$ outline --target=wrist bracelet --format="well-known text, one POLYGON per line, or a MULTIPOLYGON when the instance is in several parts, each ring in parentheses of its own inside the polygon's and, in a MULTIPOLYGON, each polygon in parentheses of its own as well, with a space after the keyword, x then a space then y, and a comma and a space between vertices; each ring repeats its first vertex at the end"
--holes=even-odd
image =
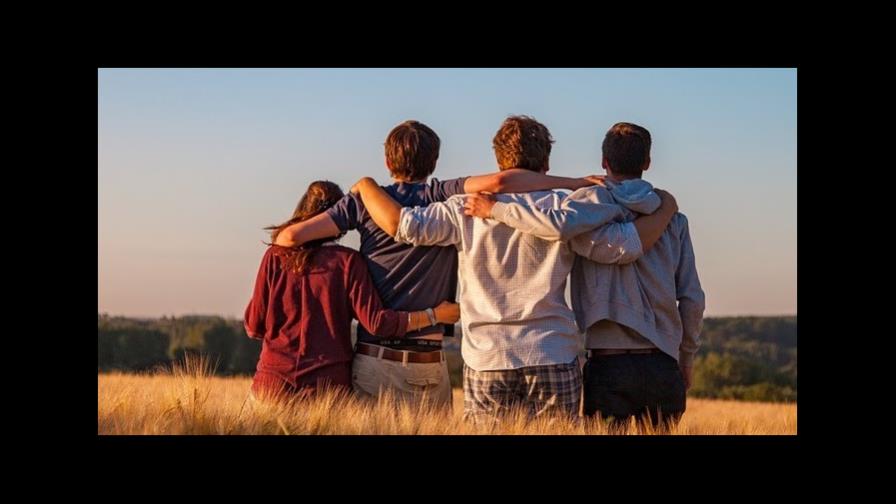
POLYGON ((425 311, 429 319, 430 323, 431 326, 435 326, 437 324, 437 320, 434 314, 434 312, 432 308, 427 308, 425 311))

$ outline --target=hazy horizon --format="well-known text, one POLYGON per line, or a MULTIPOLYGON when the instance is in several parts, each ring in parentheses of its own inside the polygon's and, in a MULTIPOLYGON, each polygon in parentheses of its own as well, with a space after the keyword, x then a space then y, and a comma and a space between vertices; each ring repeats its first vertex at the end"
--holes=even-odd
MULTIPOLYGON (((600 144, 606 131, 614 122, 629 121, 648 127, 653 137, 652 165, 643 178, 675 194, 681 211, 688 216, 700 279, 707 297, 707 316, 796 316, 796 69, 102 69, 98 71, 98 313, 142 318, 204 314, 240 318, 250 297, 267 236, 262 227, 286 220, 309 183, 320 178, 335 181, 346 191, 361 176, 373 176, 381 185, 391 182, 383 161, 383 142, 391 127, 408 118, 429 124, 441 136, 442 148, 434 178, 445 179, 497 170, 490 139, 505 117, 527 113, 547 125, 554 138, 550 175, 575 176, 600 173, 600 144)), ((359 235, 352 231, 342 242, 357 249, 359 235)))

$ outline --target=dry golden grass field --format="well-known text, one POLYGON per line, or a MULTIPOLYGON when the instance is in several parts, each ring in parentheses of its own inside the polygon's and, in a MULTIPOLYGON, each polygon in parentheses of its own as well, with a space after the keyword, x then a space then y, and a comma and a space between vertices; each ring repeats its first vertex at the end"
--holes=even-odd
MULTIPOLYGON (((299 404, 263 404, 247 401, 251 378, 245 377, 228 378, 212 376, 200 366, 194 365, 185 369, 149 374, 98 374, 98 434, 326 434, 349 435, 386 434, 410 435, 503 434, 534 434, 593 435, 607 434, 607 426, 597 421, 588 420, 577 422, 544 418, 526 422, 522 416, 506 418, 499 424, 487 427, 474 426, 462 421, 462 391, 455 388, 453 411, 420 409, 391 403, 388 398, 375 405, 368 405, 351 398, 330 394, 299 404)), ((797 409, 795 404, 777 404, 695 399, 689 397, 686 414, 672 435, 757 434, 796 434, 797 409)), ((631 428, 630 433, 639 433, 631 428)))

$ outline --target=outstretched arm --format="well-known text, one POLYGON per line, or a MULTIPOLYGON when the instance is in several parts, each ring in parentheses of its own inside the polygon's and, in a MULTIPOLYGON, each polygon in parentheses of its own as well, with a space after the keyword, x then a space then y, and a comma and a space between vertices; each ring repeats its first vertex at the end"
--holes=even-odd
POLYGON ((657 242, 671 221, 677 211, 677 205, 673 197, 665 191, 657 190, 662 204, 654 213, 639 217, 632 222, 623 224, 615 223, 609 224, 579 235, 570 240, 570 247, 575 253, 592 261, 604 264, 629 264, 642 257, 645 252, 657 242))
POLYGON ((617 263, 624 264, 635 261, 660 238, 678 208, 674 198, 666 191, 656 190, 661 202, 660 208, 650 215, 641 216, 631 223, 621 223, 617 220, 623 216, 622 209, 617 205, 577 199, 571 196, 564 201, 561 209, 542 210, 517 203, 499 203, 490 195, 470 195, 466 197, 465 214, 485 218, 493 218, 519 230, 547 240, 569 241, 575 252, 594 261, 608 264, 617 263))
POLYGON ((577 235, 614 221, 621 221, 625 216, 624 210, 619 205, 590 201, 584 198, 576 198, 581 193, 575 193, 564 199, 559 209, 542 209, 515 202, 497 202, 494 196, 485 194, 469 195, 465 197, 464 212, 467 215, 494 219, 518 230, 550 241, 566 241, 577 235))
POLYGON ((351 192, 359 194, 371 218, 384 232, 394 237, 397 242, 410 244, 416 246, 446 246, 456 244, 460 237, 454 212, 443 202, 433 203, 425 207, 403 208, 371 178, 365 177, 351 188, 351 192))
POLYGON ((460 244, 461 240, 460 224, 458 217, 460 213, 457 201, 431 203, 427 207, 402 208, 400 215, 398 227, 394 238, 396 242, 409 244, 415 246, 447 246, 460 244))
POLYGON ((340 230, 328 214, 324 212, 304 221, 293 224, 283 229, 278 235, 274 243, 281 246, 288 247, 299 246, 307 242, 340 235, 340 230))
POLYGON ((660 197, 661 205, 654 213, 647 215, 642 215, 633 221, 636 228, 644 251, 648 250, 658 241, 678 210, 677 202, 671 194, 666 191, 659 189, 654 190, 660 197))
POLYGON ((454 211, 443 202, 433 203, 425 207, 403 208, 371 178, 365 177, 351 188, 352 192, 359 194, 371 218, 384 232, 394 237, 397 242, 410 244, 416 246, 446 246, 455 244, 460 240, 454 211))
POLYGON ((351 192, 359 194, 369 214, 374 222, 385 232, 391 236, 395 236, 398 226, 401 209, 402 207, 377 184, 375 180, 369 177, 364 177, 351 188, 351 192))
POLYGON ((525 169, 515 168, 493 173, 468 177, 464 183, 464 192, 470 194, 481 192, 504 193, 527 192, 554 189, 568 189, 573 190, 597 184, 603 185, 602 177, 594 176, 579 178, 574 178, 558 176, 552 176, 525 169))
MULTIPOLYGON (((426 311, 422 310, 410 312, 389 309, 384 306, 371 278, 365 261, 358 255, 353 255, 348 262, 347 292, 356 318, 367 331, 380 337, 399 337, 432 324, 426 311)), ((448 301, 443 301, 432 309, 436 324, 455 324, 459 319, 459 305, 448 301)))

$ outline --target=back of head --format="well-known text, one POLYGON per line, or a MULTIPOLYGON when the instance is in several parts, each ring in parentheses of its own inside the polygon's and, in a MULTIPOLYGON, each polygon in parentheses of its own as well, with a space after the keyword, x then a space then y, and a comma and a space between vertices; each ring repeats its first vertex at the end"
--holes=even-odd
MULTIPOLYGON (((325 211, 337 203, 345 195, 336 183, 321 180, 311 183, 299 202, 291 218, 282 224, 265 228, 271 231, 271 238, 272 242, 276 240, 278 234, 287 227, 295 223, 305 221, 325 211)), ((334 239, 329 238, 305 243, 300 247, 284 253, 287 258, 286 262, 295 272, 300 273, 306 271, 310 264, 314 252, 322 243, 334 239)))
POLYGON ((324 180, 312 182, 299 202, 294 212, 293 217, 302 220, 306 220, 326 210, 331 207, 343 197, 344 193, 338 185, 332 182, 324 180))
POLYGON ((651 135, 647 129, 632 123, 622 122, 613 125, 606 134, 602 146, 602 152, 604 160, 613 174, 625 176, 640 177, 643 171, 648 167, 650 159, 650 150, 652 142, 651 135))
POLYGON ((507 117, 493 138, 493 147, 500 170, 515 168, 521 168, 538 172, 548 171, 551 148, 554 141, 547 127, 531 117, 523 115, 507 117))
POLYGON ((392 176, 401 180, 414 181, 423 180, 434 172, 440 149, 440 139, 434 131, 424 124, 414 120, 408 120, 398 125, 389 132, 385 144, 385 156, 392 176))

